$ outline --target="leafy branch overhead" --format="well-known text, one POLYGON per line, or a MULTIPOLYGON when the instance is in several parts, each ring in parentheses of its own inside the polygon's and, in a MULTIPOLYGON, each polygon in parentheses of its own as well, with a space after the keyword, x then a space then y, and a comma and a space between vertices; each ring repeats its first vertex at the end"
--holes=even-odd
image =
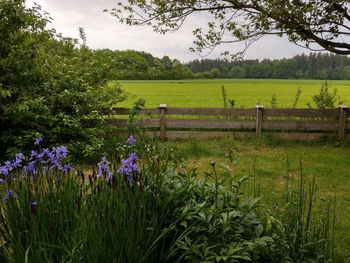
POLYGON ((117 7, 108 12, 117 17, 121 22, 130 25, 151 25, 155 31, 163 34, 169 31, 177 31, 188 17, 197 13, 204 13, 209 14, 211 18, 205 29, 201 27, 195 28, 193 32, 195 37, 195 47, 191 50, 200 52, 207 48, 212 49, 216 46, 225 43, 244 42, 246 48, 253 42, 265 35, 287 35, 289 40, 294 43, 313 50, 317 48, 339 54, 350 54, 350 44, 346 41, 350 33, 350 24, 349 1, 342 0, 236 0, 150 0, 129 0, 125 3, 119 2, 117 7))

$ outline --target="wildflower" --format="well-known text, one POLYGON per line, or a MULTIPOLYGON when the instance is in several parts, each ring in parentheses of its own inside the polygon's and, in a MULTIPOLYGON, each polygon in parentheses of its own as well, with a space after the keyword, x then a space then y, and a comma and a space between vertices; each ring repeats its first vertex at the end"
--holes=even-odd
POLYGON ((108 182, 111 178, 113 174, 110 170, 109 166, 110 164, 109 160, 108 162, 106 156, 103 156, 101 161, 98 164, 97 178, 98 177, 106 176, 105 177, 108 182))
POLYGON ((54 147, 52 148, 55 155, 57 159, 63 159, 67 157, 68 153, 67 147, 65 146, 61 146, 57 147, 54 147))
POLYGON ((20 166, 21 162, 25 159, 25 155, 22 153, 17 153, 15 156, 15 164, 17 167, 20 166))
POLYGON ((119 173, 125 176, 126 179, 129 183, 132 179, 132 177, 134 173, 138 173, 139 171, 136 162, 138 158, 136 154, 137 153, 131 153, 128 157, 127 159, 121 159, 122 165, 118 170, 118 174, 119 173))
POLYGON ((128 138, 127 143, 131 144, 129 145, 134 145, 136 141, 136 140, 133 135, 130 135, 128 138))
POLYGON ((39 203, 37 200, 32 200, 30 203, 31 206, 33 207, 37 207, 39 203))
POLYGON ((0 180, 0 184, 4 183, 4 181, 1 177, 0 180))
POLYGON ((14 190, 8 189, 3 197, 3 202, 5 202, 9 200, 11 198, 15 198, 13 199, 17 198, 17 195, 12 191, 14 190))
POLYGON ((16 161, 10 160, 5 162, 4 161, 4 165, 0 166, 0 174, 1 174, 7 177, 10 176, 10 172, 16 168, 17 166, 15 162, 16 161))
POLYGON ((36 159, 38 156, 38 152, 36 150, 32 150, 31 153, 30 160, 36 159))
POLYGON ((30 200, 30 204, 32 212, 32 213, 36 213, 37 208, 39 204, 40 203, 36 200, 32 200, 31 202, 30 200))
POLYGON ((34 143, 35 146, 36 144, 36 146, 40 144, 43 140, 43 137, 41 136, 37 138, 36 139, 34 143))
POLYGON ((71 171, 72 168, 71 167, 69 163, 68 163, 64 165, 63 170, 63 171, 67 173, 71 171))
POLYGON ((30 161, 29 164, 29 168, 28 166, 29 170, 29 174, 32 175, 36 172, 36 164, 35 166, 36 162, 34 159, 34 161, 30 161))
POLYGON ((8 176, 9 175, 9 171, 6 165, 2 166, 0 166, 0 174, 5 175, 3 176, 8 176))

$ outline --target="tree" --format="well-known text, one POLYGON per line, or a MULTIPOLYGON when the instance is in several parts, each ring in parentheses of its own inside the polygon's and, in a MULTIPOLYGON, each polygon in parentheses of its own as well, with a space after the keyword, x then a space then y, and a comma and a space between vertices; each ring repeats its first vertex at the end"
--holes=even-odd
MULTIPOLYGON (((123 99, 122 90, 117 86, 109 84, 107 76, 109 66, 101 61, 99 56, 84 45, 80 45, 76 40, 60 37, 55 34, 53 30, 46 29, 49 20, 38 5, 31 8, 26 7, 23 0, 1 0, 0 5, 0 85, 1 92, 0 101, 0 160, 6 154, 13 154, 14 152, 31 149, 34 139, 39 135, 44 135, 46 144, 64 143, 71 149, 76 150, 80 156, 85 155, 91 156, 93 152, 101 151, 104 143, 104 137, 109 127, 102 114, 123 99), (91 125, 91 120, 95 120, 95 125, 91 125)), ((85 32, 81 29, 81 36, 85 32)))
POLYGON ((232 78, 238 79, 246 77, 245 76, 246 72, 244 68, 237 66, 233 66, 230 70, 227 77, 232 78))
POLYGON ((294 43, 310 49, 320 48, 337 54, 350 54, 350 44, 345 41, 350 34, 350 15, 349 10, 350 4, 348 0, 194 0, 190 1, 166 0, 128 0, 126 4, 118 3, 118 7, 109 11, 122 22, 132 25, 151 25, 156 32, 163 33, 170 31, 175 31, 181 27, 187 17, 195 13, 209 13, 213 19, 207 24, 207 29, 198 28, 193 31, 196 38, 195 47, 191 50, 200 52, 207 48, 211 49, 220 44, 243 41, 246 48, 254 41, 265 35, 287 35, 289 40, 294 43))

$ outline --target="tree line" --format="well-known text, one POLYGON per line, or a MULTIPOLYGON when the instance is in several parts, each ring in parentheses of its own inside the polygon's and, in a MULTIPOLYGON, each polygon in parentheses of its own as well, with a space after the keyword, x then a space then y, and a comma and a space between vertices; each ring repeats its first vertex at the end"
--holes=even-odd
POLYGON ((278 59, 274 60, 266 59, 260 61, 256 59, 254 60, 249 60, 229 61, 221 59, 210 59, 194 60, 185 64, 197 77, 212 78, 239 78, 262 79, 323 79, 328 80, 341 79, 350 79, 350 57, 327 53, 310 53, 309 55, 301 54, 288 59, 278 59))
POLYGON ((98 50, 89 49, 90 55, 104 70, 107 78, 113 80, 161 80, 192 79, 202 79, 229 78, 238 79, 242 78, 255 79, 322 79, 326 80, 345 79, 350 79, 350 57, 328 53, 314 53, 297 55, 292 58, 284 59, 244 60, 229 61, 222 59, 210 59, 194 60, 187 63, 182 63, 176 59, 171 59, 168 55, 161 58, 156 57, 149 53, 141 51, 129 50, 122 51, 106 49, 98 50))

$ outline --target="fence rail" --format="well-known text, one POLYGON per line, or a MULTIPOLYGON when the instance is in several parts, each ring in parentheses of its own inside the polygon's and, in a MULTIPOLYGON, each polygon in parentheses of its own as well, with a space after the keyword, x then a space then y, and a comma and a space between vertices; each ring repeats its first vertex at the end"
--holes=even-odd
MULTIPOLYGON (((210 108, 178 108, 168 107, 162 103, 159 108, 139 110, 140 120, 137 125, 141 128, 149 129, 156 136, 163 138, 182 138, 194 133, 201 138, 232 135, 239 137, 254 136, 260 138, 263 133, 269 132, 286 139, 293 139, 310 140, 317 139, 327 134, 334 134, 340 139, 350 139, 350 114, 348 108, 342 104, 339 108, 331 109, 291 109, 283 108, 265 109, 259 104, 254 108, 244 109, 210 108)), ((124 129, 128 126, 128 122, 125 118, 117 118, 131 113, 131 109, 123 108, 115 108, 112 112, 113 118, 109 119, 110 123, 124 129)))

